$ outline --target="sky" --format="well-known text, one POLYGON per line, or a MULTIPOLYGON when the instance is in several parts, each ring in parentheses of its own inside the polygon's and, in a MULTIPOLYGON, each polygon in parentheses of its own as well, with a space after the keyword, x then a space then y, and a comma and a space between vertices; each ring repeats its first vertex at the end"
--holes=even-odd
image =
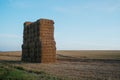
POLYGON ((55 24, 54 23, 55 29, 55 35, 54 33, 56 44, 57 50, 120 50, 120 0, 0 0, 0 51, 14 51, 21 50, 21 46, 23 43, 23 24, 25 21, 29 21, 33 22, 41 18, 45 18, 54 20, 55 24))

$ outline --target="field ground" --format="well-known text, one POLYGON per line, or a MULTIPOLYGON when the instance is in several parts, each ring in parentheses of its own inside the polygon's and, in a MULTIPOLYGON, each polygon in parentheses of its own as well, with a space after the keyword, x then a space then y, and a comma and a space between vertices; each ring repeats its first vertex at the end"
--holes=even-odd
MULTIPOLYGON (((15 71, 18 70, 23 71, 22 75, 23 74, 29 74, 26 76, 30 76, 33 75, 33 77, 31 77, 31 80, 37 79, 40 80, 40 79, 43 80, 120 80, 120 51, 106 51, 108 50, 100 51, 87 51, 81 50, 83 51, 57 51, 57 62, 55 63, 47 63, 49 64, 43 63, 29 63, 21 62, 21 53, 20 51, 12 52, 0 52, 0 65, 1 65, 3 65, 1 69, 1 66, 0 66, 0 70, 4 70, 6 69, 6 65, 8 68, 9 66, 11 71, 11 68, 11 67, 15 69, 15 71), (40 76, 43 75, 42 77, 40 76), (5 68, 3 68, 4 66, 5 68)), ((0 77, 1 75, 1 71, 0 72, 0 77)), ((19 73, 19 72, 20 71, 16 72, 19 73)))

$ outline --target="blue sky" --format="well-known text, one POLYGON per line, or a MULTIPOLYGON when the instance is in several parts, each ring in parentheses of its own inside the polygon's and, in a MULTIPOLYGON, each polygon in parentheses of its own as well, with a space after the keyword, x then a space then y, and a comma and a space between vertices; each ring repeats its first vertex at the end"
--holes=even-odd
POLYGON ((26 21, 36 21, 37 19, 44 18, 53 19, 55 22, 55 38, 57 45, 56 45, 58 50, 120 50, 120 0, 0 0, 0 51, 12 51, 21 50, 23 31, 23 23, 26 21))

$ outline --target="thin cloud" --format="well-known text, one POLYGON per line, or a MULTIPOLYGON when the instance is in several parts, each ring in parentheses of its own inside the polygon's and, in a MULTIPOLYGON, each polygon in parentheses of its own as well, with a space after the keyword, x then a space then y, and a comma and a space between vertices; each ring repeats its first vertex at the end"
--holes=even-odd
POLYGON ((77 13, 81 12, 82 9, 84 9, 80 6, 65 6, 63 7, 57 7, 54 9, 58 12, 64 13, 68 13, 71 14, 69 13, 74 14, 79 14, 77 13))
POLYGON ((96 1, 89 3, 84 6, 84 8, 91 10, 99 11, 108 12, 115 12, 120 10, 120 0, 102 0, 104 1, 100 0, 102 1, 96 1))
POLYGON ((85 8, 83 9, 89 9, 98 11, 111 12, 115 12, 119 10, 120 10, 120 2, 118 1, 119 2, 114 2, 106 1, 108 2, 103 1, 105 2, 99 2, 101 3, 95 2, 89 3, 83 7, 85 8))
POLYGON ((116 0, 116 2, 110 1, 104 1, 98 2, 96 1, 87 3, 87 2, 81 5, 71 5, 59 6, 54 9, 58 12, 65 13, 70 13, 68 14, 72 13, 77 14, 77 13, 81 13, 83 11, 88 10, 95 11, 108 12, 115 12, 120 10, 120 0, 116 0))
POLYGON ((27 8, 31 8, 33 6, 30 1, 22 0, 9 0, 9 3, 11 7, 18 8, 26 9, 27 8))
POLYGON ((0 34, 0 38, 21 38, 19 35, 13 34, 0 34))

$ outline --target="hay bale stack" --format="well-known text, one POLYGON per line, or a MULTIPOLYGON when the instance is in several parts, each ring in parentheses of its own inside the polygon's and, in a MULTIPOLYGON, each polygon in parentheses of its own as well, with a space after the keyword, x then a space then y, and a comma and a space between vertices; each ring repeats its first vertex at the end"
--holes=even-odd
POLYGON ((24 25, 23 39, 22 52, 22 61, 31 62, 37 62, 46 63, 55 62, 56 60, 56 43, 54 39, 54 21, 52 20, 44 19, 41 19, 37 20, 38 21, 31 23, 33 22, 25 22, 24 25))

